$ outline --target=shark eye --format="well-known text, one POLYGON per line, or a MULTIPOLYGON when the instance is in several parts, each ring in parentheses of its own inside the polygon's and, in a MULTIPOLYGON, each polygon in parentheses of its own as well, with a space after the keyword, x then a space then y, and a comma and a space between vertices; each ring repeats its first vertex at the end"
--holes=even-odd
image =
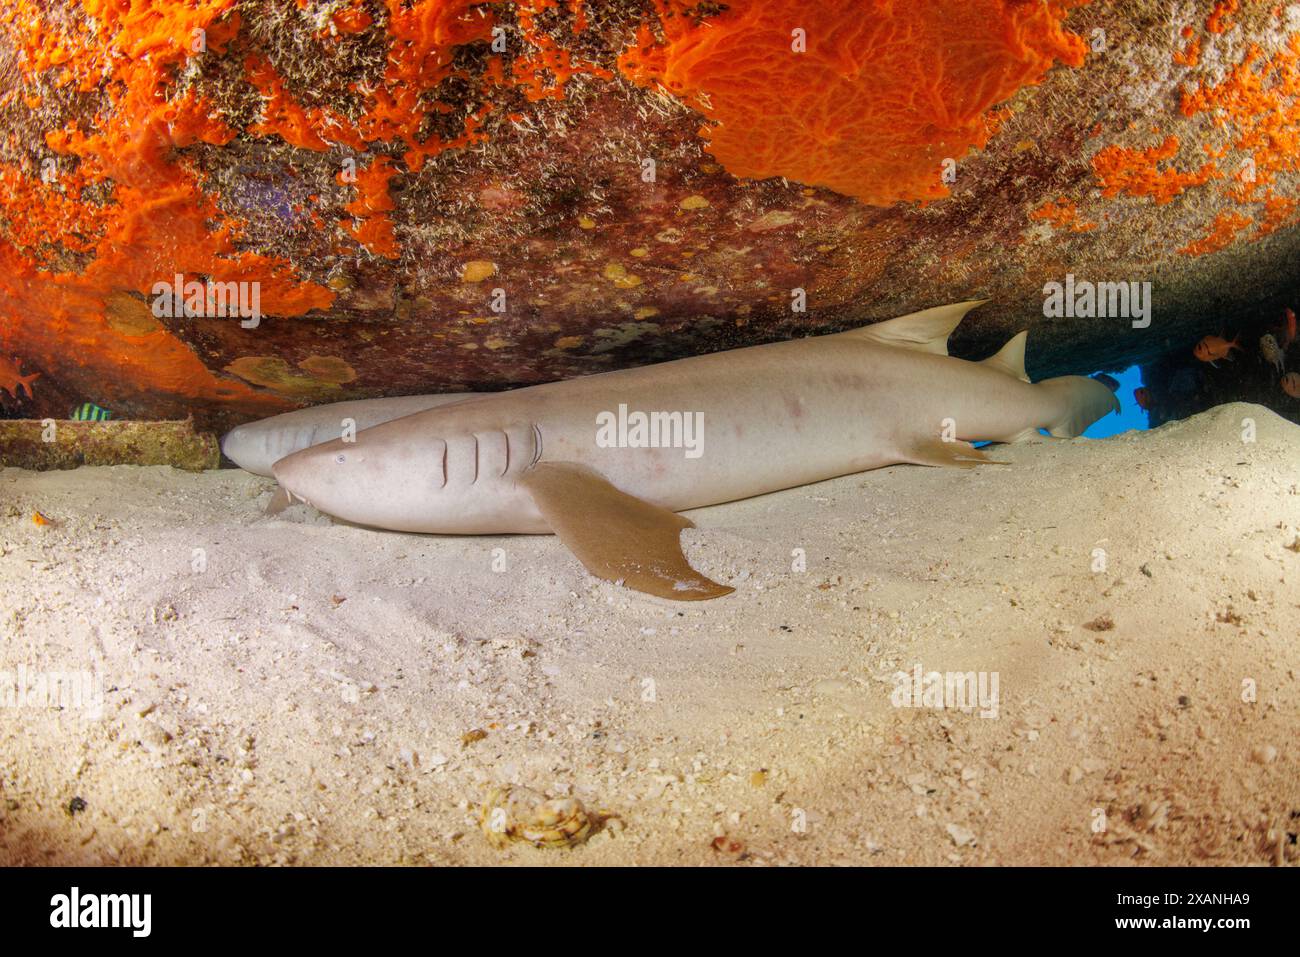
POLYGON ((346 455, 340 452, 335 458, 336 462, 341 464, 346 461, 346 455))

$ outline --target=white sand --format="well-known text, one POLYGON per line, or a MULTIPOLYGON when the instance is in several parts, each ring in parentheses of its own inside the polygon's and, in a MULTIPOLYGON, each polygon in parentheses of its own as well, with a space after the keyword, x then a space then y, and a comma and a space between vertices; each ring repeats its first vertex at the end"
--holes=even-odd
POLYGON ((1258 406, 1231 405, 1154 432, 999 449, 1012 466, 965 471, 898 467, 694 513, 699 529, 685 533, 691 560, 739 592, 715 603, 664 603, 588 577, 554 537, 430 538, 339 526, 299 505, 275 519, 260 514, 272 483, 233 470, 194 475, 163 468, 89 468, 60 473, 0 472, 0 670, 91 671, 106 682, 103 713, 22 706, 0 710, 0 861, 7 863, 804 863, 1296 863, 1300 808, 1300 553, 1300 429, 1258 406), (618 817, 578 849, 491 848, 478 829, 474 808, 494 781, 573 795, 618 817), (920 663, 924 670, 998 672, 1000 715, 892 707, 893 673, 920 663), (1240 441, 1244 417, 1257 421, 1258 442, 1240 441), (807 573, 791 572, 793 548, 806 549, 807 573), (192 571, 193 549, 206 550, 207 571, 192 571), (1107 571, 1093 572, 1093 549, 1106 550, 1107 571), (34 526, 35 508, 61 524, 34 526), (1109 614, 1112 630, 1083 627, 1109 614), (500 547, 507 571, 491 569, 500 547))

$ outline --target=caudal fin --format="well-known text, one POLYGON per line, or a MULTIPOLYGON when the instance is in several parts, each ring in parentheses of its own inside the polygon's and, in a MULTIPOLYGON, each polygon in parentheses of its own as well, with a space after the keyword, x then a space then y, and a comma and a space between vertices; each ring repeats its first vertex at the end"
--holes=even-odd
POLYGON ((1092 424, 1111 412, 1119 412, 1121 407, 1118 398, 1105 384, 1095 379, 1081 376, 1066 376, 1045 380, 1037 384, 1037 388, 1043 389, 1055 394, 1061 411, 1055 420, 1044 425, 1052 436, 1059 438, 1071 438, 1079 436, 1092 424))

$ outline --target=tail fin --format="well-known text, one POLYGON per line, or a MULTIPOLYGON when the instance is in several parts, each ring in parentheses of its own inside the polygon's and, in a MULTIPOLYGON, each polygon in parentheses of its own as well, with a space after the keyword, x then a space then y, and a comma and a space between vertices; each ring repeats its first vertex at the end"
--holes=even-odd
POLYGON ((1111 412, 1119 412, 1121 407, 1118 399, 1105 384, 1094 379, 1081 376, 1063 376, 1042 381, 1036 386, 1059 396, 1063 410, 1059 418, 1045 426, 1051 435, 1058 438, 1071 438, 1079 436, 1092 424, 1111 412))

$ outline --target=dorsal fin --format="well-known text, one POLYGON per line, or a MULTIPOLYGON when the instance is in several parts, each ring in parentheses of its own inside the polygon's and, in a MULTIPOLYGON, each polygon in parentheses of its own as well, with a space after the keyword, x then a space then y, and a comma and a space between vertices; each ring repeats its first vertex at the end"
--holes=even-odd
POLYGON ((1017 333, 994 355, 982 361, 981 364, 990 368, 1026 382, 1030 382, 1025 369, 1025 352, 1028 330, 1017 333))
POLYGON ((972 309, 989 300, 971 300, 924 310, 849 331, 842 334, 848 336, 884 345, 943 355, 948 355, 947 340, 962 318, 972 309))

